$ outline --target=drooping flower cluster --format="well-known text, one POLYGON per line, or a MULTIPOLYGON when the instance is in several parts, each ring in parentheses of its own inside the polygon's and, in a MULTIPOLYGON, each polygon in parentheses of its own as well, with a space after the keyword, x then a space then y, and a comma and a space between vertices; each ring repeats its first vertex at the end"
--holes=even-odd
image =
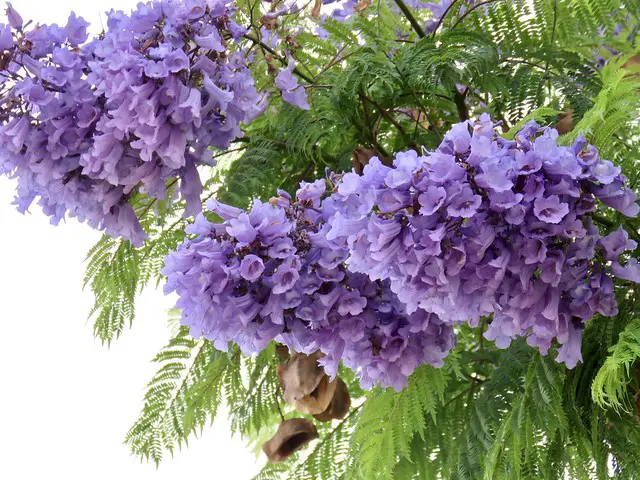
POLYGON ((620 254, 637 246, 622 229, 602 238, 591 217, 597 200, 625 215, 636 216, 640 209, 619 168, 600 158, 596 149, 580 137, 573 146, 558 146, 556 130, 540 128, 532 121, 511 141, 498 136, 491 121, 484 115, 476 124, 462 123, 451 128, 437 151, 420 156, 414 150, 397 154, 392 168, 373 158, 360 176, 353 172, 342 175, 330 200, 334 211, 322 229, 328 241, 349 249, 348 269, 369 275, 371 279, 390 280, 391 289, 412 313, 421 309, 435 313, 447 323, 470 321, 473 325, 482 316, 494 314, 486 335, 504 349, 517 336, 527 336, 527 342, 546 354, 554 338, 562 345, 557 358, 573 368, 580 359, 581 328, 596 313, 612 317, 617 311, 611 274, 634 281, 640 280, 640 269, 632 259, 624 268, 618 262, 620 254))
POLYGON ((234 10, 229 0, 162 0, 139 5, 130 15, 113 11, 108 14, 108 31, 87 44, 87 23, 72 13, 66 26, 43 25, 27 28, 15 10, 8 8, 9 25, 0 25, 2 96, 0 127, 0 172, 18 178, 16 205, 24 212, 37 197, 45 213, 56 223, 67 215, 83 220, 113 236, 122 236, 138 246, 146 237, 128 200, 135 190, 160 198, 166 196, 166 184, 169 179, 180 179, 180 191, 187 204, 186 214, 200 211, 201 185, 196 165, 212 162, 209 146, 224 148, 234 139, 242 135, 238 124, 251 119, 261 112, 260 99, 242 53, 230 52, 228 42, 239 39, 246 31, 232 20, 234 10))
POLYGON ((310 353, 319 349, 327 355, 321 360, 328 374, 335 376, 340 360, 359 374, 363 387, 368 388, 376 383, 401 389, 414 369, 422 363, 440 366, 454 343, 453 330, 435 315, 421 310, 407 314, 402 303, 390 291, 388 281, 371 281, 363 274, 349 272, 343 264, 349 252, 325 240, 322 227, 326 210, 320 199, 325 191, 324 179, 310 184, 303 184, 294 202, 283 192, 266 204, 256 200, 248 212, 213 201, 208 206, 223 219, 223 223, 213 225, 201 213, 187 231, 196 238, 187 240, 165 260, 166 292, 177 291, 179 298, 176 308, 182 308, 182 323, 190 326, 192 335, 213 340, 217 348, 226 350, 228 341, 236 342, 246 354, 261 350, 274 338, 299 352, 310 353))

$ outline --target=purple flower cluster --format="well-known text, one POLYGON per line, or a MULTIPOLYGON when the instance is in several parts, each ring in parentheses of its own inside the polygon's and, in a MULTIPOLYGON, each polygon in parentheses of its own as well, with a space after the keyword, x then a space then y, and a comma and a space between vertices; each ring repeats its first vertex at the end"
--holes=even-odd
POLYGON ((359 374, 363 388, 369 388, 375 383, 401 390, 406 384, 407 378, 421 362, 439 366, 455 342, 453 330, 435 315, 421 310, 407 314, 402 303, 390 291, 388 281, 372 281, 362 274, 349 272, 343 264, 349 253, 326 240, 323 227, 326 210, 321 201, 325 188, 325 180, 301 185, 294 202, 283 192, 266 204, 256 200, 248 212, 212 201, 207 206, 224 220, 221 224, 210 223, 201 212, 186 232, 197 236, 186 240, 175 252, 166 257, 163 273, 168 279, 165 292, 178 292, 179 298, 176 307, 182 309, 182 323, 190 326, 192 336, 214 340, 216 348, 226 350, 229 341, 236 342, 247 355, 260 350, 274 339, 299 352, 310 353, 319 349, 327 355, 321 360, 327 372, 334 377, 340 360, 359 374))
POLYGON ((263 107, 244 57, 240 51, 230 52, 228 42, 242 37, 246 31, 232 20, 234 11, 230 0, 162 0, 139 5, 130 15, 113 11, 108 14, 108 31, 87 44, 87 23, 72 13, 66 26, 38 25, 28 30, 15 10, 8 8, 9 25, 0 25, 2 92, 0 127, 0 172, 18 178, 16 205, 24 212, 37 197, 45 213, 56 223, 67 215, 140 245, 146 236, 128 199, 137 191, 159 198, 166 196, 166 184, 169 179, 180 179, 179 191, 187 204, 186 215, 201 211, 200 194, 202 189, 196 165, 213 163, 209 146, 224 148, 234 139, 242 135, 239 124, 257 116, 263 107))
POLYGON ((468 321, 475 325, 481 316, 494 315, 485 336, 504 349, 516 336, 526 336, 528 343, 546 353, 555 338, 561 345, 557 359, 572 367, 580 360, 581 328, 595 314, 614 316, 617 311, 611 275, 634 281, 640 280, 640 269, 634 259, 621 266, 619 256, 637 246, 622 229, 602 238, 592 219, 597 200, 625 215, 636 216, 640 209, 634 192, 626 187, 619 168, 599 157, 596 149, 580 137, 573 146, 558 146, 556 130, 540 128, 535 122, 528 124, 512 141, 499 137, 487 115, 474 124, 467 122, 454 125, 436 151, 420 157, 414 150, 396 154, 393 167, 386 166, 374 157, 365 168, 362 176, 350 172, 339 177, 333 195, 323 203, 325 210, 332 207, 322 231, 327 240, 350 251, 346 263, 350 271, 365 273, 373 280, 386 280, 410 313, 422 309, 436 314, 447 323, 468 321))

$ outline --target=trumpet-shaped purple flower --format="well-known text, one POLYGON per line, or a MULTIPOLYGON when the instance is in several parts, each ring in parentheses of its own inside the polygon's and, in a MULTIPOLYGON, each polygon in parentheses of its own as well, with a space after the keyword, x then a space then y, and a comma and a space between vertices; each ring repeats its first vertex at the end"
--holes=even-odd
POLYGON ((599 245, 603 247, 606 260, 616 260, 620 255, 626 251, 633 250, 638 246, 636 242, 629 239, 628 233, 621 227, 615 231, 599 240, 599 245))
POLYGON ((629 217, 636 217, 640 212, 640 206, 637 202, 637 196, 633 191, 625 187, 623 178, 619 177, 610 183, 603 186, 592 186, 593 193, 601 202, 610 207, 629 217))
POLYGON ((254 282, 260 278, 265 269, 263 261, 261 258, 253 254, 250 254, 244 257, 240 265, 240 274, 244 279, 249 281, 254 282))
POLYGON ((464 188, 461 193, 457 194, 450 202, 447 208, 447 213, 453 217, 459 217, 468 218, 473 216, 476 212, 482 201, 482 199, 479 195, 475 195, 470 188, 464 188))
POLYGON ((257 237, 258 233, 252 224, 249 217, 246 213, 242 213, 236 218, 229 219, 229 225, 227 228, 227 233, 237 238, 239 242, 250 243, 257 237))
POLYGON ((616 260, 612 264, 612 271, 615 276, 622 279, 631 281, 636 283, 640 283, 640 265, 637 259, 631 257, 625 266, 620 265, 616 260))
POLYGON ((287 68, 282 68, 275 79, 276 86, 281 90, 283 100, 306 111, 310 109, 307 99, 307 95, 303 86, 299 85, 297 78, 292 75, 295 68, 295 63, 293 59, 289 58, 288 64, 287 68))
POLYGON ((551 195, 545 198, 539 198, 534 201, 534 213, 538 219, 547 223, 556 224, 560 223, 565 216, 569 213, 569 207, 567 203, 561 202, 559 197, 556 195, 551 195))
POLYGON ((338 313, 343 316, 350 315, 354 316, 358 315, 363 311, 366 306, 367 302, 367 298, 361 296, 357 291, 352 291, 343 294, 338 302, 338 313))
POLYGON ((433 215, 439 208, 443 206, 446 198, 446 191, 443 187, 429 186, 424 193, 420 194, 418 200, 421 206, 420 213, 424 215, 433 215))
POLYGON ((14 41, 13 37, 11 33, 11 27, 8 25, 0 25, 0 50, 7 50, 11 49, 14 45, 14 41))
POLYGON ((6 2, 7 7, 5 11, 8 19, 9 24, 12 28, 17 29, 21 29, 23 24, 23 20, 19 13, 13 8, 12 3, 6 2))

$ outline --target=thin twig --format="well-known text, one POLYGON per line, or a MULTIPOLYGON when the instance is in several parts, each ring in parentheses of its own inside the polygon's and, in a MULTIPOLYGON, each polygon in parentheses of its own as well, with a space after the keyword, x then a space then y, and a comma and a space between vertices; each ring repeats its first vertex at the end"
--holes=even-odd
POLYGON ((467 16, 480 7, 487 4, 494 3, 501 0, 486 0, 474 6, 468 10, 452 25, 451 30, 452 30, 467 17, 467 16))
POLYGON ((402 126, 383 108, 379 104, 363 95, 364 99, 369 102, 374 106, 380 111, 381 115, 394 125, 403 136, 407 139, 410 146, 419 152, 419 147, 411 138, 406 132, 402 126))
POLYGON ((454 93, 454 102, 456 106, 459 118, 463 122, 469 119, 469 113, 468 108, 465 101, 465 96, 463 95, 456 89, 453 93, 454 93))
POLYGON ((445 408, 457 400, 464 395, 473 391, 473 389, 481 385, 481 383, 473 383, 466 389, 462 391, 447 402, 444 404, 443 408, 445 408))
POLYGON ((444 21, 448 14, 452 8, 457 2, 457 0, 453 0, 449 5, 440 18, 434 30, 433 31, 432 36, 435 36, 438 30, 444 21))
POLYGON ((333 66, 333 62, 336 61, 342 52, 346 49, 346 45, 345 45, 336 52, 336 53, 324 68, 321 69, 314 77, 314 81, 323 73, 333 66))
POLYGON ((357 49, 339 58, 338 59, 339 54, 347 47, 342 48, 326 66, 319 72, 314 76, 314 81, 322 74, 334 66, 341 62, 345 60, 359 51, 361 49, 357 49))
POLYGON ((220 153, 212 155, 212 158, 217 158, 226 155, 230 153, 236 152, 244 150, 248 148, 247 146, 243 146, 241 147, 240 147, 224 151, 220 153))
MULTIPOLYGON (((159 197, 154 197, 150 203, 144 209, 139 216, 141 218, 145 216, 153 205, 157 202, 158 198, 159 197)), ((166 186, 166 190, 168 190, 178 182, 179 178, 175 178, 166 186)))
MULTIPOLYGON (((244 37, 258 45, 264 50, 268 52, 272 55, 284 65, 287 65, 288 61, 273 49, 261 41, 257 38, 249 34, 245 34, 244 37)), ((294 73, 309 83, 313 83, 313 79, 304 73, 300 71, 296 66, 293 70, 293 74, 294 73)))
POLYGON ((377 140, 373 125, 371 119, 370 113, 366 103, 366 97, 361 91, 359 94, 363 107, 364 114, 365 118, 371 137, 371 142, 377 151, 381 154, 387 158, 388 154, 384 148, 377 140))
POLYGON ((315 163, 311 162, 309 162, 307 166, 303 172, 299 175, 297 181, 296 180, 296 185, 300 184, 300 182, 302 182, 315 166, 315 163))
POLYGON ((279 400, 278 395, 279 390, 277 389, 274 391, 275 403, 280 416, 282 422, 286 421, 285 420, 283 413, 281 409, 279 400))
MULTIPOLYGON (((553 11, 553 19, 552 32, 550 45, 553 50, 553 48, 555 41, 556 30, 557 20, 557 0, 554 0, 553 11)), ((547 77, 550 61, 548 56, 545 65, 545 72, 543 78, 547 77)), ((551 92, 551 82, 548 78, 548 83, 549 95, 551 92)))

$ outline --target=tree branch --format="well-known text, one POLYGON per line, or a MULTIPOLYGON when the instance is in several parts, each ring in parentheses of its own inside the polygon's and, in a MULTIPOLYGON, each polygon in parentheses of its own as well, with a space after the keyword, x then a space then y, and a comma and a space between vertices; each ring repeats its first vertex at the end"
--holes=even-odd
POLYGON ((465 121, 469 119, 469 113, 468 108, 465 101, 465 96, 463 95, 456 89, 453 96, 454 102, 457 108, 458 115, 461 121, 465 121))
POLYGON ((412 13, 403 0, 394 0, 398 6, 412 26, 420 38, 425 38, 426 34, 412 13))
POLYGON ((362 94, 363 100, 366 100, 379 110, 380 114, 396 127, 399 132, 407 139, 409 145, 418 152, 420 150, 419 146, 414 142, 404 129, 401 124, 390 115, 388 111, 379 105, 379 104, 362 94))
MULTIPOLYGON (((244 37, 258 45, 264 50, 268 52, 272 55, 284 65, 287 65, 287 58, 283 57, 270 47, 256 38, 249 34, 245 34, 244 37)), ((295 74, 309 83, 313 83, 313 79, 302 72, 296 67, 292 70, 295 74)))
POLYGON ((452 7, 456 4, 457 0, 453 0, 449 5, 442 15, 438 21, 438 22, 432 33, 433 36, 435 36, 438 30, 444 21, 452 7))

